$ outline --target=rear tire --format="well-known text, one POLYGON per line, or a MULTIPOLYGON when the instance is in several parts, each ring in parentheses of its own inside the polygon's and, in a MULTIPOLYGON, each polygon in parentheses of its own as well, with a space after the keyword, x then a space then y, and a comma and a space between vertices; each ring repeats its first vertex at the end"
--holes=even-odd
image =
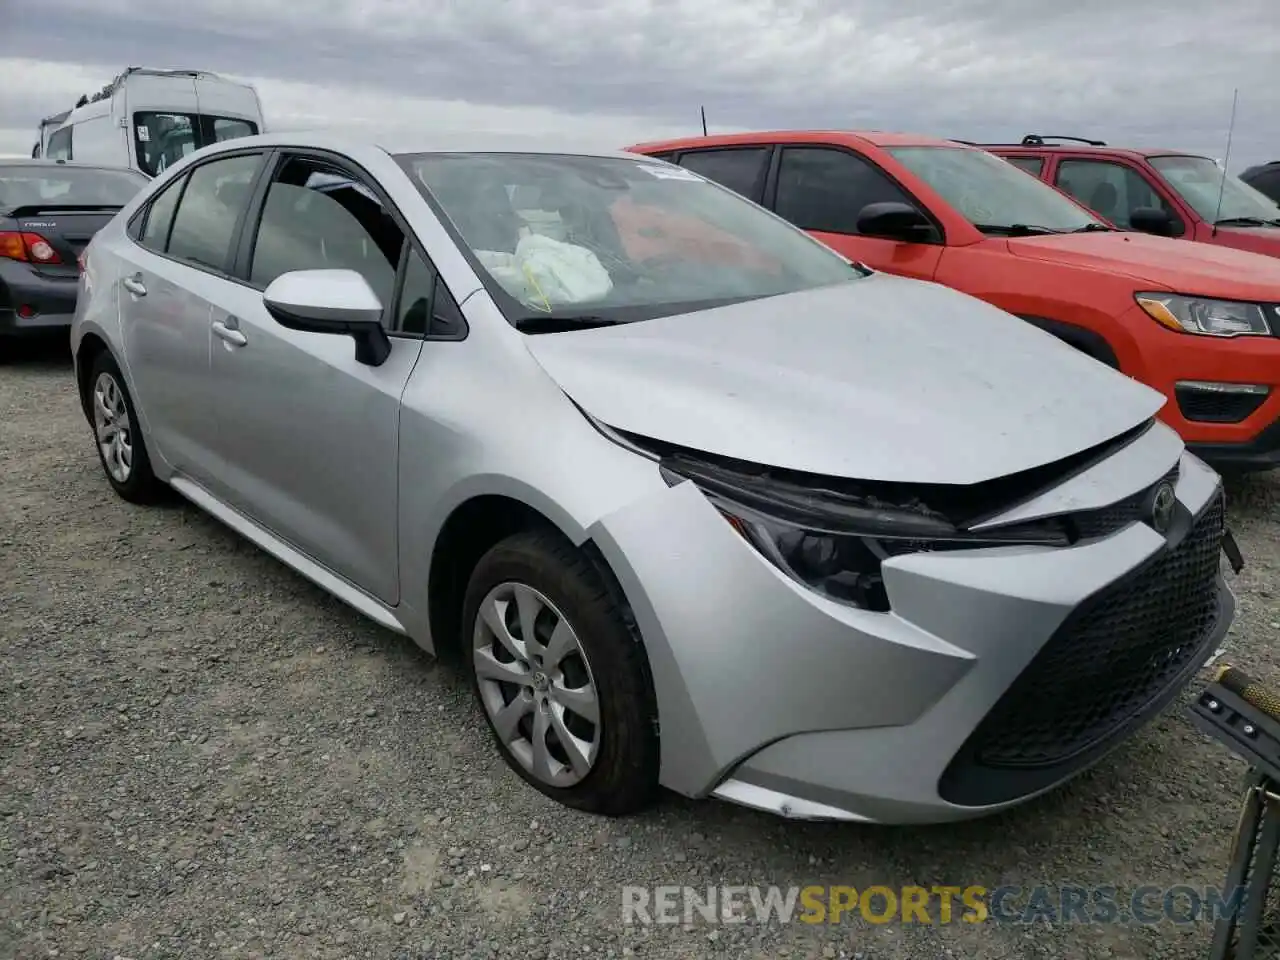
POLYGON ((88 415, 101 465, 108 481, 116 493, 126 501, 136 504, 152 504, 163 498, 167 488, 154 476, 133 403, 118 365, 110 354, 104 351, 95 358, 91 368, 88 389, 88 415))
POLYGON ((599 571, 588 558, 553 530, 516 534, 493 547, 480 560, 470 577, 463 608, 464 664, 470 683, 504 759, 526 782, 550 798, 575 809, 614 817, 637 812, 655 802, 658 785, 658 740, 655 700, 644 651, 599 571))

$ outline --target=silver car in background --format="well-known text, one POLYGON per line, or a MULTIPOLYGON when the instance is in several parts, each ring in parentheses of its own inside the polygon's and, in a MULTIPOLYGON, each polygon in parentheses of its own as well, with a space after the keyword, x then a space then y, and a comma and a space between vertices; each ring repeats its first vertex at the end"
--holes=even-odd
POLYGON ((80 395, 108 481, 125 500, 146 503, 168 486, 378 623, 435 652, 459 651, 502 756, 530 785, 572 808, 617 815, 643 808, 661 785, 691 797, 714 796, 790 817, 900 823, 955 820, 996 811, 1048 790, 1091 765, 1161 708, 1210 655, 1235 613, 1220 567, 1225 505, 1220 480, 1155 419, 1162 397, 985 303, 937 285, 869 272, 732 192, 659 160, 543 145, 447 142, 401 153, 331 135, 276 134, 203 148, 160 176, 91 242, 72 337, 80 395))

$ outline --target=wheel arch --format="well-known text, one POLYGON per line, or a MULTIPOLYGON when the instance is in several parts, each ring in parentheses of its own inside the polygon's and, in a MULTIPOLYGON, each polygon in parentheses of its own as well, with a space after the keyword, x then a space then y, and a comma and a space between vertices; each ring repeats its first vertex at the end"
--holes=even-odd
POLYGON ((462 637, 462 607, 467 585, 479 560, 496 544, 516 534, 532 530, 546 530, 562 538, 586 556, 612 596, 637 643, 644 646, 629 600, 604 553, 585 530, 551 504, 535 505, 529 501, 542 498, 518 496, 510 492, 474 492, 452 507, 434 539, 427 570, 427 622, 434 654, 443 658, 456 658, 460 653, 462 637))
POLYGON ((1114 349, 1105 337, 1096 331, 1074 324, 1030 314, 1017 314, 1021 319, 1056 337, 1067 344, 1116 370, 1121 370, 1120 361, 1114 349))
POLYGON ((81 407, 86 417, 91 417, 90 394, 90 382, 93 366, 98 357, 104 353, 111 356, 120 367, 119 358, 115 357, 105 338, 95 332, 89 331, 82 336, 74 354, 76 385, 81 407))

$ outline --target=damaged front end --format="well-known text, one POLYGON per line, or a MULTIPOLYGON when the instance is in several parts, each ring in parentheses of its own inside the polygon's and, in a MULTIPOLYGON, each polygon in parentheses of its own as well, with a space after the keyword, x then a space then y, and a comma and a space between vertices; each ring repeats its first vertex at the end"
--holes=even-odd
MULTIPOLYGON (((997 524, 991 520, 1110 455, 1150 428, 1147 423, 1109 442, 1053 464, 979 484, 958 486, 846 480, 769 467, 685 449, 629 434, 625 440, 656 458, 666 483, 693 482, 741 536, 782 572, 807 588, 833 600, 871 611, 886 612, 890 607, 881 568, 887 559, 912 553, 1006 546, 1064 547, 1105 536, 1140 518, 1146 489, 1109 508, 997 524)), ((1176 466, 1162 480, 1176 480, 1176 466)))

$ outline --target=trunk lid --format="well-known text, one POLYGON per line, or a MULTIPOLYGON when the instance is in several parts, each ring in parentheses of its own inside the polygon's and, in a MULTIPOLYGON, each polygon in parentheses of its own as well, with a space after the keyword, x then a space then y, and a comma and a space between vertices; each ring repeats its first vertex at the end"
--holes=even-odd
POLYGON ((122 207, 116 206, 63 206, 44 204, 26 206, 9 211, 8 229, 39 236, 48 242, 58 256, 60 263, 41 263, 35 260, 31 261, 33 267, 43 275, 55 277, 77 277, 79 272, 78 258, 97 231, 107 224, 122 207))

